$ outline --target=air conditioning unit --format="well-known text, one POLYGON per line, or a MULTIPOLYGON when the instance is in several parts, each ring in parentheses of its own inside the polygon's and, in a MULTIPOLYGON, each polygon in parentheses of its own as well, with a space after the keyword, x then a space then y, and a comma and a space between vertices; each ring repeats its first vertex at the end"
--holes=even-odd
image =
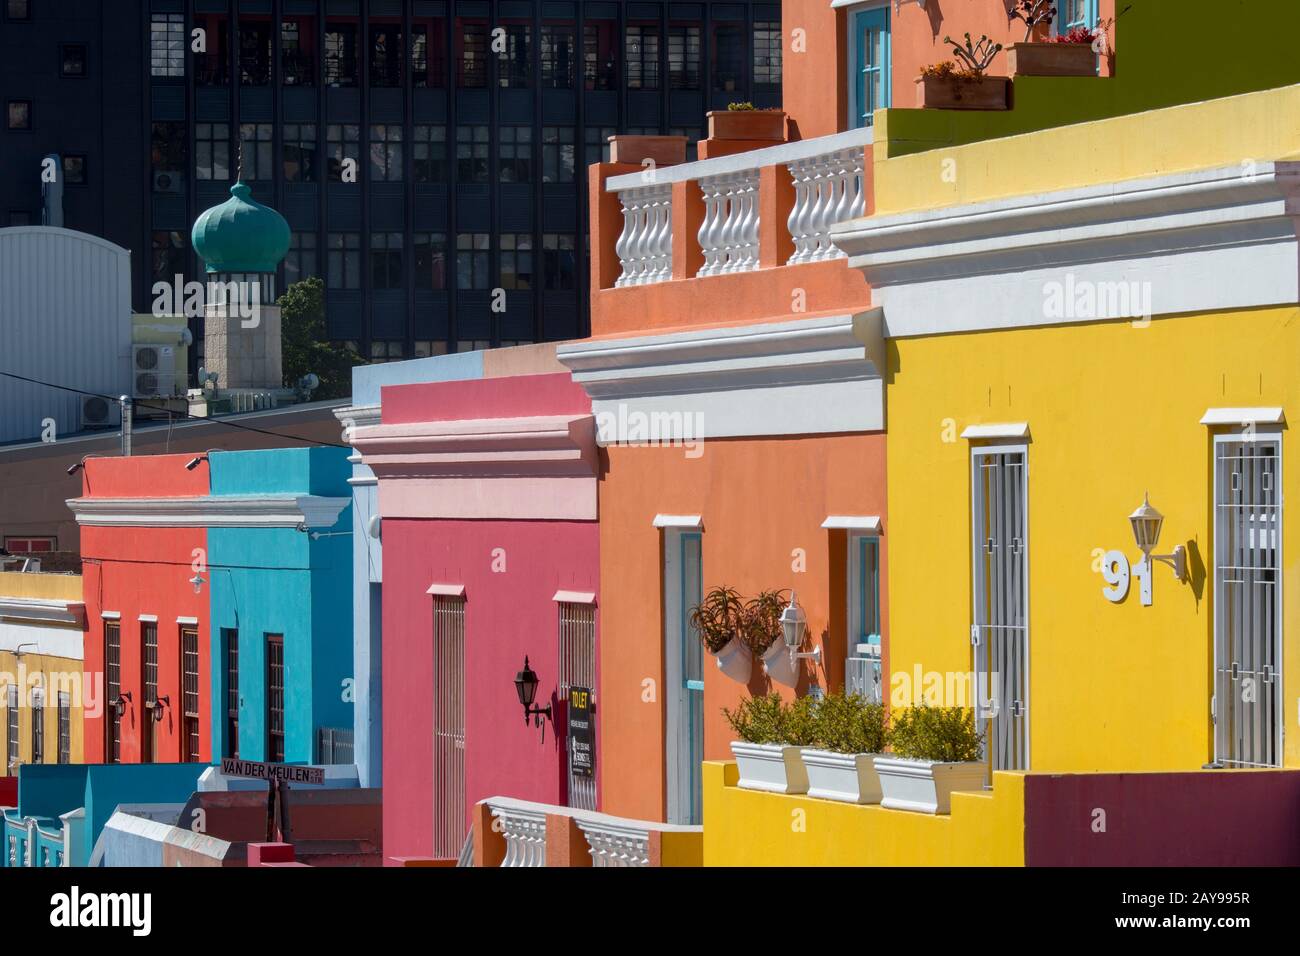
POLYGON ((150 345, 135 345, 133 349, 133 396, 137 398, 164 397, 172 397, 175 392, 175 350, 172 346, 150 345))
POLYGON ((112 428, 117 426, 120 410, 118 403, 109 399, 97 396, 83 396, 81 404, 81 426, 83 430, 103 428, 112 428))
POLYGON ((182 191, 182 174, 178 172, 158 171, 153 174, 153 193, 178 194, 182 191))

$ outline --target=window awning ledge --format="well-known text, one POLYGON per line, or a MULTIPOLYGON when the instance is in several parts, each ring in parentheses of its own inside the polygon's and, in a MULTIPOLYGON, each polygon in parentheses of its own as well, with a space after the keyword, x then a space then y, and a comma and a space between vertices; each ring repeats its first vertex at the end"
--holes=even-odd
POLYGON ((596 595, 594 592, 559 590, 553 595, 553 601, 560 603, 581 604, 594 605, 596 602, 596 595))
POLYGON ((881 524, 881 517, 874 515, 829 515, 820 526, 825 529, 837 529, 879 531, 881 524))
POLYGON ((1221 425, 1234 426, 1245 426, 1255 424, 1281 424, 1286 419, 1282 407, 1225 407, 1223 408, 1209 408, 1200 420, 1201 424, 1209 426, 1221 425))
POLYGON ((682 515, 656 514, 652 525, 657 528, 702 528, 702 519, 700 515, 682 515))
POLYGON ((1014 422, 1010 423, 998 423, 978 424, 967 426, 962 432, 960 437, 969 440, 1011 439, 1027 439, 1029 435, 1029 427, 1027 422, 1014 422))
POLYGON ((435 596, 464 598, 466 590, 464 584, 438 583, 432 583, 425 593, 435 596))

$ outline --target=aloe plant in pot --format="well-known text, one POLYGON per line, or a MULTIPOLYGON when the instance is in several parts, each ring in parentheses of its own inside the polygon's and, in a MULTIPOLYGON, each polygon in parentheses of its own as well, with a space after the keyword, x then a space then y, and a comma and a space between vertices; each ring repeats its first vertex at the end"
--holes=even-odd
POLYGON ((738 785, 742 788, 789 794, 802 794, 808 791, 808 779, 801 755, 801 748, 813 742, 813 701, 809 698, 800 698, 788 704, 776 693, 743 699, 734 712, 723 707, 723 714, 740 740, 730 743, 739 771, 738 785))
POLYGON ((874 764, 875 758, 884 753, 890 734, 883 706, 856 694, 837 692, 825 696, 816 706, 813 716, 814 746, 804 748, 801 755, 809 778, 809 796, 860 804, 875 804, 881 801, 881 786, 874 764))
POLYGON ((786 593, 782 590, 762 591, 745 605, 745 641, 754 655, 762 659, 765 671, 774 681, 793 688, 797 683, 799 671, 797 660, 792 659, 784 643, 781 616, 787 605, 786 593))
POLYGON ((894 714, 890 740, 891 754, 874 757, 874 763, 882 788, 882 808, 949 814, 952 793, 957 791, 982 790, 987 778, 987 765, 981 757, 983 734, 977 729, 973 709, 960 707, 934 707, 924 704, 900 710, 894 714))
POLYGON ((705 649, 715 657, 719 669, 731 679, 744 683, 749 681, 752 671, 752 654, 744 639, 745 619, 745 604, 738 591, 724 586, 711 589, 699 604, 690 610, 690 622, 696 630, 705 649))

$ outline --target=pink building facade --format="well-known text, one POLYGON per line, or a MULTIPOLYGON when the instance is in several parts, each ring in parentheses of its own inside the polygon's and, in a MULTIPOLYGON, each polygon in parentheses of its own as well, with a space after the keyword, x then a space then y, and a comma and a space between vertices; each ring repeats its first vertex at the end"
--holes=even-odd
MULTIPOLYGON (((595 690, 597 685, 598 575, 597 480, 599 465, 590 400, 566 373, 383 388, 381 424, 358 429, 353 440, 377 478, 385 565, 382 638, 383 648, 384 844, 386 858, 455 858, 464 844, 475 802, 493 795, 597 809, 599 766, 571 765, 568 711, 572 688, 595 690), (526 660, 537 681, 534 706, 551 712, 525 718, 515 684, 526 660)), ((595 755, 598 712, 592 711, 588 734, 577 733, 581 749, 595 755)))

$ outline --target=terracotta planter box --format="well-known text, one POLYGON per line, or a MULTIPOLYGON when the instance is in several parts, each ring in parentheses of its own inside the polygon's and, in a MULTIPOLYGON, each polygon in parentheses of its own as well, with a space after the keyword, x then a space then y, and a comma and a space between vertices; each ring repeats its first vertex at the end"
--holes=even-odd
POLYGON ((1007 110, 1008 81, 1006 77, 986 76, 976 79, 933 77, 918 77, 916 83, 918 108, 973 110, 1007 110))
POLYGON ((1013 44, 1006 52, 1010 76, 1097 76, 1097 57, 1090 44, 1078 44, 1025 42, 1013 44))
POLYGON ((721 110, 707 112, 709 139, 785 142, 785 129, 785 112, 777 110, 721 110))

